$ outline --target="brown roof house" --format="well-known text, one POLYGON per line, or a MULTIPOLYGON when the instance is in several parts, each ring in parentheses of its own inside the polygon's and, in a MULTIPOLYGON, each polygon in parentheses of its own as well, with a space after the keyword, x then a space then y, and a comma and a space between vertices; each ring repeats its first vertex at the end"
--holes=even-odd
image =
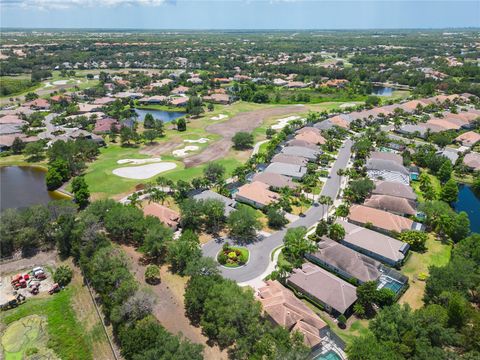
POLYGON ((253 176, 252 180, 253 182, 258 181, 266 184, 275 189, 280 189, 286 187, 291 189, 295 189, 299 186, 293 182, 291 178, 280 174, 272 173, 258 173, 253 176))
POLYGON ((415 193, 410 186, 403 184, 395 182, 385 181, 379 181, 375 183, 376 187, 372 192, 373 194, 386 195, 404 198, 414 201, 418 198, 415 193))
POLYGON ((466 147, 473 147, 476 143, 480 142, 480 134, 473 131, 469 131, 469 132, 464 133, 455 138, 455 141, 466 147))
POLYGON ((407 218, 381 210, 361 205, 354 205, 350 208, 350 212, 348 216, 349 221, 358 225, 362 225, 363 226, 368 224, 379 231, 386 233, 395 232, 401 233, 399 232, 410 230, 420 230, 423 228, 421 224, 415 222, 407 218))
POLYGON ((371 197, 365 200, 364 204, 365 206, 391 212, 398 215, 404 216, 411 215, 413 216, 417 214, 416 207, 415 203, 407 199, 388 195, 372 195, 371 197))
POLYGON ((172 210, 165 206, 155 203, 151 203, 144 206, 143 211, 145 216, 149 215, 157 217, 164 224, 174 230, 178 229, 178 225, 180 218, 180 214, 172 210))
POLYGON ((292 164, 302 166, 306 166, 308 162, 308 159, 304 157, 292 155, 281 154, 277 154, 272 158, 271 162, 274 163, 274 162, 292 164))
POLYGON ((389 152, 388 152, 375 151, 370 154, 369 158, 372 159, 383 160, 388 161, 392 161, 398 164, 403 166, 403 157, 400 155, 395 153, 389 152))
POLYGON ((351 314, 353 306, 357 299, 356 291, 356 287, 325 270, 309 262, 305 262, 300 269, 294 269, 292 274, 286 281, 288 286, 294 289, 311 300, 322 305, 326 311, 335 315, 344 314, 348 315, 351 314))
POLYGON ((254 182, 241 186, 238 191, 235 195, 235 199, 240 202, 246 203, 260 209, 280 199, 280 195, 276 193, 269 190, 269 185, 266 184, 259 181, 254 181, 254 182))
POLYGON ((355 279, 360 284, 370 281, 377 281, 381 275, 381 263, 369 257, 351 249, 337 242, 326 237, 322 237, 322 239, 318 244, 318 249, 316 252, 304 255, 308 260, 338 275, 347 280, 355 279))
POLYGON ((354 250, 391 266, 398 266, 402 264, 410 248, 409 244, 403 242, 375 231, 341 220, 336 221, 345 228, 346 235, 340 243, 354 250))
POLYGON ((480 171, 480 154, 475 152, 471 152, 471 153, 466 154, 463 161, 466 166, 473 171, 480 171))
POLYGON ((322 343, 322 338, 326 336, 326 332, 328 329, 328 325, 304 303, 293 295, 291 291, 286 288, 277 281, 270 281, 269 279, 264 287, 260 288, 257 296, 262 305, 264 311, 275 325, 281 326, 292 332, 297 331, 303 334, 305 345, 313 349, 322 343))
POLYGON ((31 108, 37 110, 48 110, 50 107, 50 103, 46 100, 41 98, 28 102, 24 103, 23 105, 31 108))
POLYGON ((230 103, 231 100, 229 95, 227 94, 223 94, 216 93, 206 96, 204 96, 203 99, 204 101, 209 102, 226 105, 230 103))
POLYGON ((302 140, 315 145, 321 144, 325 144, 326 141, 324 137, 321 135, 319 130, 315 128, 311 127, 302 129, 304 131, 299 131, 295 137, 296 140, 302 140))

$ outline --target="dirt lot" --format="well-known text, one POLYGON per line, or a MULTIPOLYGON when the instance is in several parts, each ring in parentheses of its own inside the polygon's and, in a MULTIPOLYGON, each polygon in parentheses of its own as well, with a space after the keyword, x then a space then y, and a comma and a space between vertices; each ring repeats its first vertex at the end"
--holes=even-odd
POLYGON ((140 152, 142 154, 154 156, 161 155, 167 153, 169 153, 180 145, 184 143, 181 139, 176 141, 171 141, 160 143, 161 144, 149 145, 145 146, 140 152))
POLYGON ((202 152, 187 158, 184 161, 186 167, 193 167, 208 162, 222 158, 229 152, 233 144, 231 140, 235 133, 242 131, 250 132, 262 124, 263 121, 270 117, 279 116, 306 111, 303 106, 287 106, 274 108, 257 110, 241 113, 224 122, 210 125, 206 129, 206 131, 223 136, 223 139, 210 145, 202 152))
MULTIPOLYGON (((207 338, 201 334, 201 329, 191 325, 185 314, 183 298, 184 293, 184 289, 187 279, 173 274, 165 266, 161 268, 161 283, 157 285, 149 287, 156 296, 156 303, 154 307, 154 314, 163 326, 170 332, 174 334, 182 334, 192 342, 201 344, 205 346, 204 353, 205 359, 210 359, 214 360, 221 359, 227 359, 227 355, 226 351, 221 352, 217 346, 211 347, 206 344, 207 338)), ((132 261, 132 271, 137 279, 142 284, 146 284, 144 276, 145 266, 140 263, 141 254, 131 247, 121 246, 132 261)))

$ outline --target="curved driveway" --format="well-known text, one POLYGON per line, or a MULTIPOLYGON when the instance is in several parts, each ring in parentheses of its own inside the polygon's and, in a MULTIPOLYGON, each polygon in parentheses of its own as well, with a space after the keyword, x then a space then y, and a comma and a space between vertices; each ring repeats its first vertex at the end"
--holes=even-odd
MULTIPOLYGON (((250 252, 250 258, 248 263, 244 267, 235 269, 221 268, 222 275, 227 278, 240 282, 245 282, 253 279, 263 274, 268 267, 270 260, 271 252, 276 248, 283 244, 283 239, 287 229, 283 229, 246 246, 250 252)), ((348 138, 340 150, 330 173, 330 177, 323 186, 321 194, 335 199, 338 193, 340 186, 340 178, 337 174, 338 169, 345 169, 350 157, 352 141, 348 138)), ((303 226, 309 228, 325 215, 326 209, 321 204, 310 208, 305 214, 306 215, 287 225, 287 228, 303 226)), ((202 248, 204 256, 215 258, 217 253, 219 252, 225 239, 217 239, 206 243, 202 248)))

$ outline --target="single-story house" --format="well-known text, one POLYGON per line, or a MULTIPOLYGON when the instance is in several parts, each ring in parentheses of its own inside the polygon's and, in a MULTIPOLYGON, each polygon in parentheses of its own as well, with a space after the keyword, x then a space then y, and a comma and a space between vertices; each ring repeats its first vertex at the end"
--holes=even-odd
POLYGON ((413 190, 410 186, 395 182, 387 181, 379 181, 375 183, 375 188, 372 192, 372 194, 387 195, 404 198, 414 201, 417 199, 417 196, 413 190))
POLYGON ((297 146, 298 147, 303 147, 316 151, 320 150, 318 149, 320 148, 316 145, 310 143, 303 140, 292 139, 286 142, 286 146, 291 147, 297 146))
POLYGON ((188 97, 180 97, 178 98, 174 98, 170 100, 170 104, 173 106, 181 107, 186 105, 188 103, 189 99, 188 97))
POLYGON ((321 241, 317 243, 319 249, 315 252, 304 255, 311 262, 337 274, 347 280, 355 279, 361 284, 370 281, 377 281, 381 274, 381 263, 369 257, 351 249, 337 242, 326 237, 322 237, 321 241))
POLYGON ((474 171, 480 171, 480 154, 475 152, 471 152, 471 153, 466 154, 463 161, 466 166, 470 169, 474 171))
POLYGON ((275 189, 280 189, 286 187, 291 189, 295 189, 299 186, 293 182, 291 178, 280 174, 272 173, 267 173, 261 172, 263 173, 258 173, 253 176, 252 181, 258 181, 266 184, 275 189))
POLYGON ((332 117, 328 119, 333 125, 341 127, 345 129, 349 129, 350 123, 354 120, 347 114, 341 114, 332 117))
POLYGON ((398 106, 397 107, 403 110, 408 113, 414 113, 417 109, 419 106, 424 107, 429 103, 421 100, 410 100, 412 101, 408 101, 398 106))
POLYGON ((313 126, 318 129, 321 130, 327 130, 332 128, 335 126, 336 126, 330 119, 326 119, 326 120, 321 121, 314 124, 313 126))
POLYGON ((22 125, 18 124, 0 124, 0 134, 2 135, 11 134, 15 134, 22 133, 22 125))
POLYGON ((171 91, 171 94, 178 95, 185 94, 188 90, 189 92, 189 88, 184 86, 179 86, 175 88, 171 91))
POLYGON ((400 232, 408 230, 421 230, 424 226, 407 218, 381 210, 361 205, 354 205, 350 208, 350 212, 348 216, 349 221, 355 224, 363 226, 370 224, 371 226, 379 231, 386 233, 393 232, 400 232))
POLYGON ((303 335, 305 345, 310 348, 314 348, 321 344, 322 340, 329 328, 327 324, 312 310, 279 282, 268 280, 264 286, 258 290, 257 296, 262 306, 263 310, 274 325, 281 326, 292 332, 299 331, 303 335))
POLYGON ((231 100, 229 95, 227 94, 213 93, 215 94, 207 95, 209 96, 204 96, 203 99, 204 101, 209 102, 226 105, 230 103, 231 100))
POLYGON ((409 215, 413 216, 417 214, 415 202, 407 199, 388 195, 372 195, 371 197, 365 200, 364 205, 368 207, 374 208, 390 212, 398 215, 405 216, 409 215))
POLYGON ((193 194, 193 198, 197 200, 207 200, 211 199, 218 200, 224 203, 225 209, 224 213, 226 217, 227 216, 233 211, 235 211, 236 203, 236 201, 232 199, 219 194, 213 191, 209 190, 206 190, 194 195, 193 194))
POLYGON ((352 311, 353 306, 357 299, 356 290, 355 286, 343 280, 324 269, 309 262, 305 262, 300 269, 294 269, 293 272, 286 281, 287 285, 303 295, 320 304, 324 307, 326 311, 335 315, 345 314, 348 316, 352 311))
POLYGON ((447 148, 443 148, 445 149, 436 152, 437 155, 440 156, 446 157, 454 166, 459 157, 458 153, 455 150, 447 148))
POLYGON ((20 139, 25 143, 34 142, 39 140, 40 139, 36 136, 27 137, 26 135, 22 134, 10 134, 6 135, 0 135, 0 150, 4 150, 8 149, 12 146, 15 139, 15 138, 19 138, 20 139))
POLYGON ((287 88, 305 88, 309 86, 310 85, 300 81, 289 81, 286 85, 287 88))
POLYGON ((342 220, 337 220, 337 222, 344 227, 346 233, 344 238, 341 242, 341 244, 384 263, 391 266, 400 266, 403 262, 410 248, 409 244, 403 242, 375 231, 370 230, 342 220))
POLYGON ((406 124, 401 126, 399 126, 401 127, 395 130, 397 133, 411 135, 415 135, 421 138, 426 138, 427 128, 424 124, 415 125, 411 124, 406 124))
POLYGON ((125 98, 135 99, 139 99, 143 97, 143 94, 138 92, 134 92, 126 91, 125 92, 121 92, 114 94, 114 97, 116 98, 127 99, 125 98))
POLYGON ((174 230, 178 228, 180 218, 180 214, 172 210, 165 206, 155 203, 149 203, 143 207, 143 212, 145 216, 149 215, 157 217, 164 224, 174 230))
POLYGON ((168 99, 166 96, 160 95, 156 95, 154 96, 144 97, 140 99, 139 100, 140 103, 149 104, 160 104, 164 103, 168 101, 168 99))
POLYGON ((288 81, 285 80, 280 78, 276 78, 274 79, 273 80, 273 84, 277 86, 283 86, 287 85, 288 81))
POLYGON ((272 158, 271 163, 276 163, 276 162, 280 163, 284 163, 297 165, 302 166, 306 166, 309 160, 307 158, 300 156, 289 155, 281 154, 277 154, 272 158))
POLYGON ((402 166, 403 166, 403 159, 401 155, 391 152, 374 151, 370 154, 369 159, 380 160, 388 161, 392 161, 402 166))
POLYGON ((93 132, 94 133, 99 134, 106 133, 110 132, 113 123, 117 128, 119 130, 121 126, 117 120, 112 118, 103 118, 101 119, 97 119, 95 125, 93 132))
POLYGON ((297 146, 285 146, 280 152, 286 155, 299 156, 306 158, 312 161, 316 160, 318 156, 322 153, 320 150, 315 150, 308 148, 297 146))
POLYGON ((32 109, 39 110, 48 110, 50 107, 50 103, 45 99, 39 98, 32 101, 24 103, 23 105, 32 109))
POLYGON ((476 143, 480 142, 480 134, 476 132, 472 131, 471 131, 464 133, 455 138, 455 141, 466 147, 473 147, 476 143))
POLYGON ((110 97, 102 97, 94 100, 93 104, 97 105, 101 105, 102 106, 107 105, 114 102, 117 99, 110 97))
POLYGON ((324 137, 320 134, 318 129, 314 128, 307 128, 309 129, 301 132, 298 132, 296 136, 294 138, 298 140, 302 140, 315 145, 321 144, 325 144, 326 141, 324 137), (310 130, 313 129, 315 130, 310 130))
POLYGON ((264 173, 271 173, 283 175, 290 177, 294 179, 302 179, 306 175, 307 171, 306 167, 301 166, 297 165, 281 163, 272 163, 265 169, 264 173))
POLYGON ((23 125, 28 123, 19 117, 15 115, 6 115, 2 117, 0 117, 0 125, 8 124, 23 125))
POLYGON ((80 114, 98 111, 100 111, 101 107, 100 105, 96 104, 90 104, 82 103, 78 103, 78 108, 80 109, 76 112, 80 114))
POLYGON ((270 190, 268 185, 259 181, 255 181, 244 185, 238 188, 238 191, 235 195, 235 199, 240 202, 246 203, 260 209, 272 203, 276 202, 280 199, 280 195, 270 190))
POLYGON ((397 182, 408 185, 410 181, 409 172, 404 166, 395 162, 390 160, 374 159, 369 159, 366 164, 367 174, 371 179, 376 180, 385 180, 390 181, 397 182))

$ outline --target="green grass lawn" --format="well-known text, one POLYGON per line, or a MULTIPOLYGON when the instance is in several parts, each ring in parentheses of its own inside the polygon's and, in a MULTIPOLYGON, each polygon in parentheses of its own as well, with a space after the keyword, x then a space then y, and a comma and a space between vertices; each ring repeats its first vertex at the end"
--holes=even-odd
POLYGON ((434 234, 429 234, 426 244, 427 249, 424 253, 415 252, 411 252, 404 266, 402 267, 401 272, 405 275, 409 277, 410 281, 409 280, 410 287, 400 299, 399 303, 407 303, 414 309, 420 308, 423 304, 423 298, 425 287, 425 281, 418 280, 418 274, 424 274, 428 275, 428 267, 433 265, 438 266, 444 266, 449 262, 451 253, 451 245, 443 243, 435 238, 434 234))
MULTIPOLYGON (((431 174, 428 174, 434 190, 437 196, 439 196, 441 191, 442 186, 439 179, 435 176, 431 174)), ((413 181, 412 180, 411 185, 418 197, 418 201, 420 202, 424 202, 425 200, 423 197, 423 193, 420 189, 420 182, 418 181, 413 181)), ((426 172, 426 169, 422 169, 422 172, 426 172)))
POLYGON ((85 332, 75 316, 71 303, 73 292, 73 288, 68 288, 52 296, 46 295, 46 297, 29 298, 25 303, 14 309, 2 313, 1 318, 2 323, 8 325, 27 316, 34 315, 45 316, 47 320, 48 340, 47 346, 54 351, 60 359, 74 359, 81 360, 93 359, 92 350, 92 345, 85 336, 85 332))

